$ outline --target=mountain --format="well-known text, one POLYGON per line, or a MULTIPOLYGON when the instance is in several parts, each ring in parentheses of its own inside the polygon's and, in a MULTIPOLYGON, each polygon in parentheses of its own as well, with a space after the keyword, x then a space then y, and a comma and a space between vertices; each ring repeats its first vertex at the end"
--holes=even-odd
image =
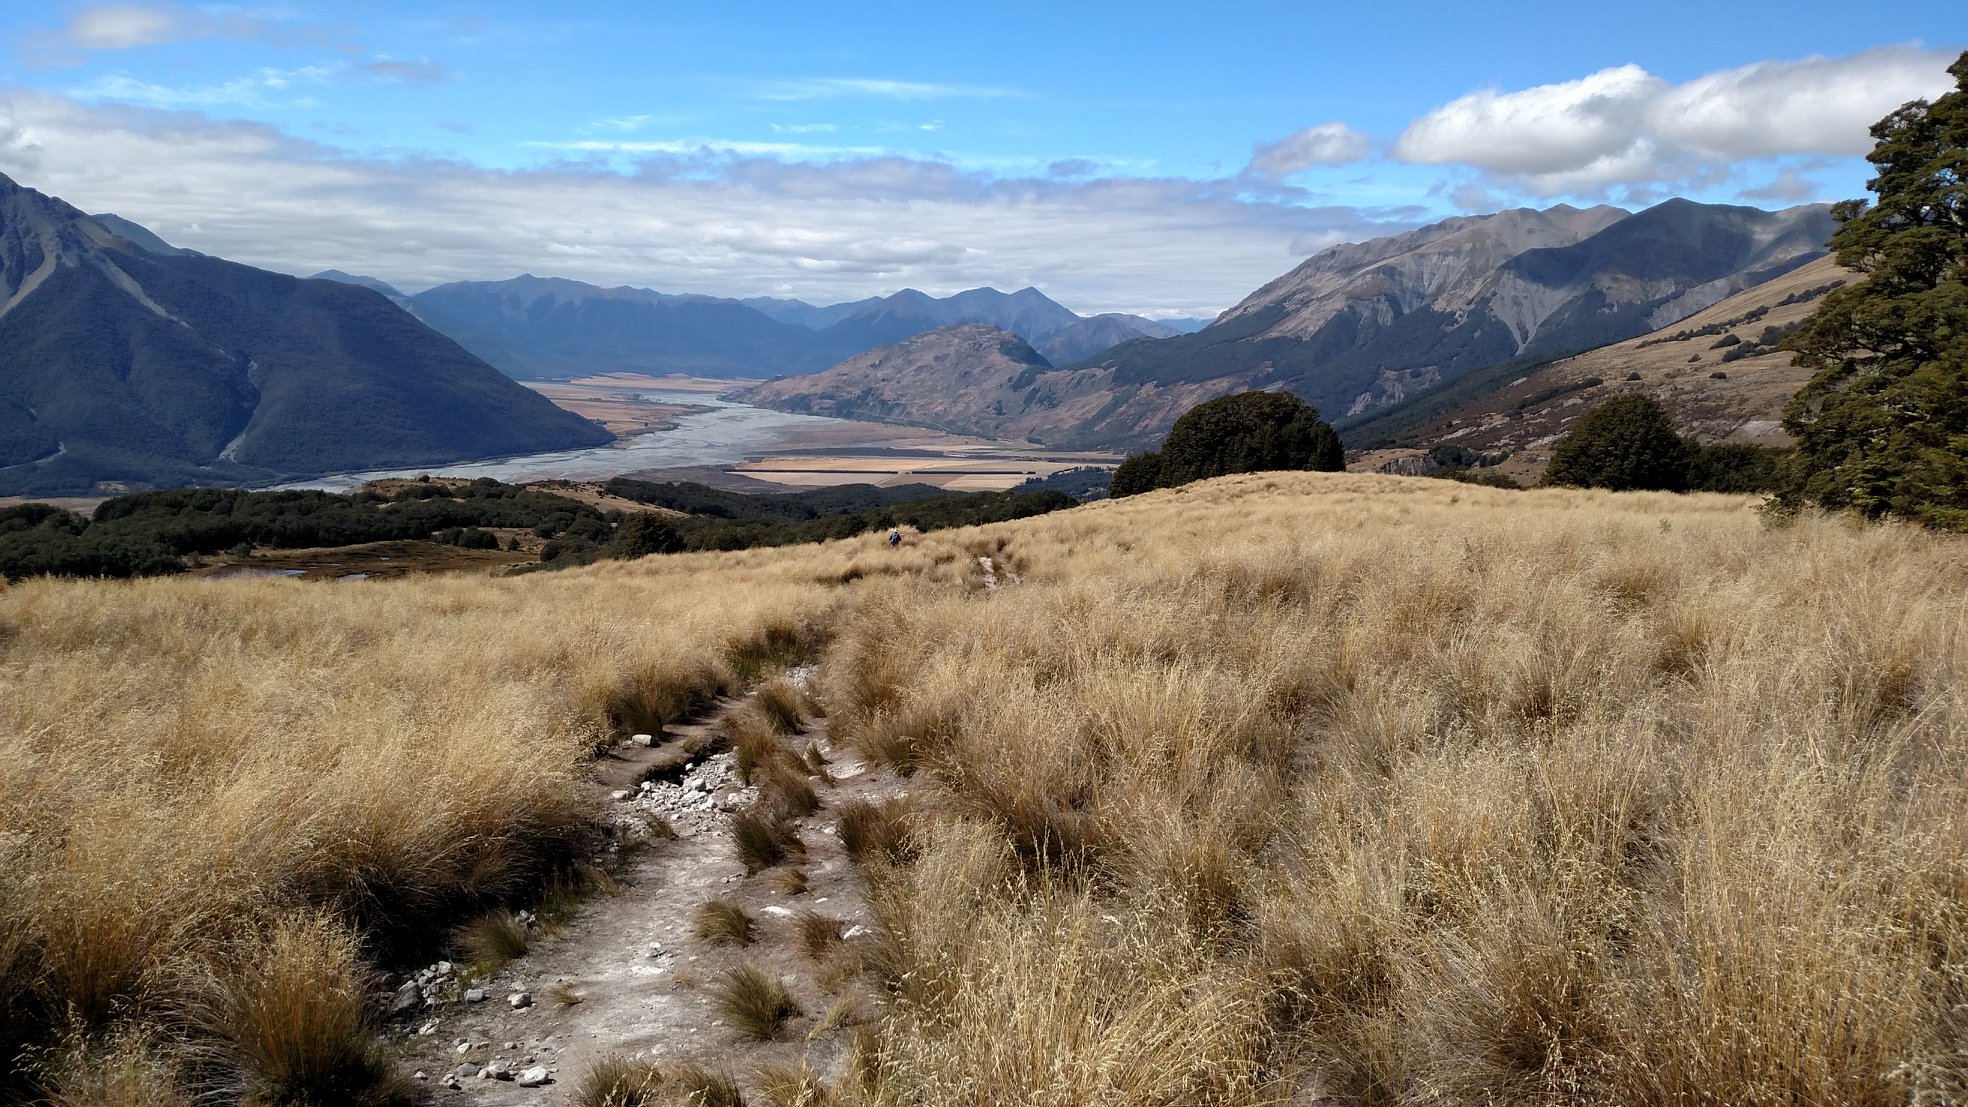
MULTIPOLYGON (((1821 256, 1834 224, 1822 204, 1776 212, 1673 200, 1633 215, 1612 207, 1525 209, 1448 220, 1409 233, 1329 248, 1263 287, 1195 334, 1131 341, 1032 378, 1026 396, 1002 400, 1018 409, 1025 434, 1058 447, 1151 445, 1193 401, 1254 388, 1289 389, 1335 419, 1360 418, 1493 365, 1553 358, 1648 333, 1821 256), (1080 398, 1095 392, 1104 398, 1089 411, 1080 398)), ((942 421, 980 406, 948 393, 936 402, 942 421)), ((830 375, 787 388, 815 402, 830 375)), ((983 424, 947 424, 981 433, 983 424)), ((963 386, 955 379, 944 381, 945 393, 963 386)), ((892 417, 920 422, 906 411, 892 417)))
POLYGON ((744 390, 734 396, 743 402, 790 411, 843 418, 898 421, 938 427, 961 424, 970 432, 996 437, 1017 436, 1022 401, 1031 382, 1053 366, 1019 335, 986 323, 963 323, 940 328, 851 358, 814 376, 785 378, 744 390), (945 406, 956 396, 958 406, 945 406))
POLYGON ((148 252, 162 256, 197 256, 198 252, 173 246, 144 226, 110 213, 100 213, 90 217, 110 232, 131 242, 148 252))
POLYGON ((816 342, 814 332, 802 326, 778 322, 735 300, 668 294, 632 287, 602 288, 576 281, 528 275, 503 281, 446 283, 410 297, 410 307, 421 319, 508 374, 524 379, 620 371, 658 373, 678 372, 715 377, 763 376, 814 371, 859 350, 816 342))
POLYGON ((1506 364, 1477 372, 1451 385, 1342 428, 1348 442, 1370 451, 1368 465, 1405 470, 1431 447, 1455 445, 1481 454, 1511 454, 1505 468, 1515 476, 1535 478, 1556 442, 1580 415, 1612 396, 1636 390, 1658 398, 1681 431, 1707 439, 1787 445, 1781 426, 1781 409, 1811 375, 1774 343, 1803 323, 1828 291, 1861 277, 1824 257, 1739 293, 1659 331, 1540 365, 1506 364))
MULTIPOLYGON (((742 402, 791 412, 913 424, 1003 439, 1078 443, 1073 427, 1098 425, 1113 396, 1111 369, 1058 369, 1021 337, 997 326, 973 323, 948 326, 858 355, 815 375, 781 378, 734 394, 742 402)), ((1149 389, 1142 400, 1159 404, 1168 421, 1212 395, 1204 384, 1149 389)))
POLYGON ((1082 319, 1037 341, 1035 346, 1052 364, 1064 364, 1092 357, 1124 342, 1145 338, 1157 339, 1174 337, 1182 332, 1173 327, 1137 316, 1115 313, 1105 313, 1082 319))
POLYGON ((400 306, 408 307, 408 297, 390 284, 374 277, 347 273, 338 269, 328 269, 311 275, 308 279, 315 280, 328 280, 373 289, 400 306))
POLYGON ((69 205, 0 176, 0 495, 87 492, 108 486, 244 482, 353 469, 412 465, 603 444, 608 433, 521 387, 369 289, 276 274, 202 255, 152 252, 69 205))
MULTIPOLYGON (((523 379, 605 372, 680 372, 717 378, 811 373, 849 357, 952 324, 981 322, 995 325, 1034 341, 1048 340, 1087 321, 1031 287, 1010 294, 979 287, 939 299, 909 288, 885 297, 819 307, 795 300, 760 298, 743 301, 630 287, 603 288, 571 280, 525 276, 499 282, 457 282, 411 296, 409 306, 419 317, 507 373, 523 379)), ((1094 333, 1114 333, 1117 341, 1157 334, 1159 326, 1140 319, 1133 333, 1123 333, 1110 324, 1094 333)), ((1071 340, 1076 358, 1108 348, 1082 337, 1071 340)))

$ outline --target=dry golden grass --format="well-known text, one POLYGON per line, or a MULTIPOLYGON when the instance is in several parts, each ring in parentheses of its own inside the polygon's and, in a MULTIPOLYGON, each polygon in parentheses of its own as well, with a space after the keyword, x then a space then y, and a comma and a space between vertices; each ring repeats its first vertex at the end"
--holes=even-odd
POLYGON ((0 1058, 52 1038, 70 1022, 91 1038, 122 1024, 178 1025, 186 1014, 223 1005, 214 985, 249 938, 295 912, 328 911, 380 957, 429 953, 447 925, 532 892, 588 849, 594 806, 581 786, 588 752, 620 732, 666 723, 807 647, 839 600, 839 551, 824 572, 779 557, 678 557, 510 580, 425 579, 353 589, 270 581, 31 582, 0 593, 0 984, 0 1058))
MULTIPOLYGON (((886 549, 875 539, 788 550, 680 557, 506 581, 438 581, 341 591, 276 582, 30 583, 0 598, 0 1010, 6 1037, 52 1041, 57 1005, 90 1043, 217 1002, 210 979, 266 921, 327 909, 377 935, 416 935, 524 889, 578 848, 589 814, 577 787, 583 752, 623 729, 649 729, 827 643, 818 692, 834 741, 913 774, 905 804, 841 804, 842 842, 861 857, 881 926, 830 955, 888 997, 847 1075, 823 1092, 837 1103, 1256 1104, 1325 1096, 1361 1103, 1895 1104, 1960 1101, 1968 1079, 1968 549, 1961 539, 1813 517, 1773 527, 1743 498, 1482 489, 1425 480, 1259 473, 886 549), (1019 584, 985 591, 976 556, 1019 584)), ((754 869, 778 848, 771 812, 755 816, 754 869)), ((123 1054, 138 1069, 172 1057, 147 1045, 123 1054)), ((776 753, 756 767, 794 776, 776 753)))
POLYGON ((900 987, 864 1097, 872 1102, 1254 1103, 1316 1093, 1362 1102, 1881 1104, 1947 1100, 1968 1085, 1968 869, 1968 547, 1958 539, 1819 518, 1774 528, 1743 498, 1492 491, 1361 476, 1249 475, 998 528, 1025 583, 982 596, 897 581, 844 614, 822 672, 834 736, 932 781, 914 862, 871 867, 897 962, 878 970, 900 987))

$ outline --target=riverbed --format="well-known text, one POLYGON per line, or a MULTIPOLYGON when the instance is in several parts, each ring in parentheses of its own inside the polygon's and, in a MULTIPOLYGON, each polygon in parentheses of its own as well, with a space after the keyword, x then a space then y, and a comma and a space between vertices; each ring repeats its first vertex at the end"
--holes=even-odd
POLYGON ((984 440, 945 435, 935 431, 782 412, 727 401, 699 392, 646 391, 636 394, 647 403, 690 405, 708 410, 677 415, 675 428, 637 433, 607 446, 482 461, 336 474, 279 486, 283 488, 349 491, 370 480, 428 474, 468 478, 489 477, 507 483, 554 479, 596 481, 636 471, 701 466, 729 466, 752 457, 817 448, 913 446, 959 453, 991 445, 984 440))

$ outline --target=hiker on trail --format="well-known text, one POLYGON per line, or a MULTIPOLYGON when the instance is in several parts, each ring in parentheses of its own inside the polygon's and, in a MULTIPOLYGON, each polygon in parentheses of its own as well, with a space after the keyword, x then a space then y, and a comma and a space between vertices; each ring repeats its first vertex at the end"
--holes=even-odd
POLYGON ((898 546, 901 541, 901 536, 899 528, 892 528, 888 536, 888 544, 892 547, 898 546))

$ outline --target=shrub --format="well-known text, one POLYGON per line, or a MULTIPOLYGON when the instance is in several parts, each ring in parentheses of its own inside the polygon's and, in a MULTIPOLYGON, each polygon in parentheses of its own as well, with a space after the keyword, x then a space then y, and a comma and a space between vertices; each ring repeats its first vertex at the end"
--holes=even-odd
POLYGON ((675 553, 684 549, 685 544, 681 533, 676 526, 666 519, 652 512, 641 512, 629 517, 617 530, 614 541, 616 556, 623 559, 633 559, 651 555, 675 553))
POLYGON ((1343 471, 1344 453, 1340 439, 1316 408, 1291 393, 1259 391, 1226 396, 1197 405, 1176 420, 1160 450, 1130 457, 1116 470, 1109 494, 1118 497, 1233 473, 1275 470, 1343 471))
POLYGON ((1557 447, 1543 480, 1546 485, 1571 485, 1622 490, 1649 489, 1679 491, 1688 487, 1689 447, 1676 432, 1664 408, 1653 398, 1633 392, 1606 401, 1585 414, 1557 447))

